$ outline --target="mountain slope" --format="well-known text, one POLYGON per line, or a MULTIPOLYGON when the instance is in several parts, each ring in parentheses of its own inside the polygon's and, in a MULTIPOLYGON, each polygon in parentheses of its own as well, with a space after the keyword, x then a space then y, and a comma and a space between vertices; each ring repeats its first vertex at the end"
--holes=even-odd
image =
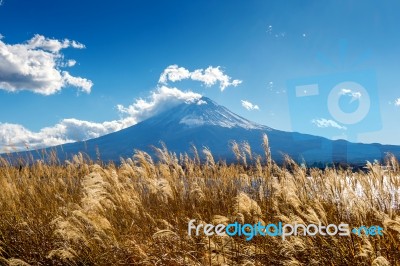
POLYGON ((317 162, 349 162, 355 164, 364 164, 366 160, 382 159, 388 151, 400 158, 400 146, 373 144, 363 144, 351 143, 342 140, 334 141, 320 137, 303 134, 280 131, 252 122, 233 113, 226 108, 217 104, 208 98, 204 97, 194 102, 180 104, 166 111, 123 130, 83 142, 67 144, 51 148, 56 150, 60 159, 65 159, 81 151, 86 153, 93 158, 96 158, 96 150, 100 151, 101 159, 105 161, 118 161, 120 157, 131 157, 135 148, 153 154, 152 145, 158 146, 160 141, 164 142, 170 151, 178 153, 190 152, 192 143, 199 149, 205 146, 209 148, 216 159, 234 160, 234 155, 230 147, 233 140, 239 142, 248 141, 254 153, 263 154, 261 142, 263 134, 267 134, 269 138, 273 159, 280 163, 283 154, 287 154, 298 161, 305 161, 310 164, 317 162))

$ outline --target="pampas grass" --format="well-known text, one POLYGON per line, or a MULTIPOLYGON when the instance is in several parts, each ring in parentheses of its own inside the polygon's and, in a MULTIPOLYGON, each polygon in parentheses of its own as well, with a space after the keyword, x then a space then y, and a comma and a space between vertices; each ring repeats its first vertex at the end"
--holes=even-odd
POLYGON ((287 156, 283 166, 276 165, 272 159, 267 135, 262 140, 264 155, 254 154, 249 144, 232 142, 232 151, 237 161, 231 164, 215 160, 210 149, 203 147, 200 156, 196 147, 192 147, 194 155, 171 153, 163 143, 155 149, 158 158, 153 158, 145 152, 136 150, 132 158, 121 158, 120 165, 93 162, 81 152, 68 161, 61 163, 53 153, 43 155, 43 159, 36 162, 20 160, 21 167, 14 167, 8 158, 0 158, 0 265, 400 265, 400 201, 400 170, 398 160, 392 155, 388 155, 384 165, 366 163, 365 171, 354 172, 347 169, 310 169, 299 165, 287 156), (384 228, 384 236, 366 237, 353 235, 349 237, 331 236, 293 236, 285 238, 256 236, 249 242, 243 237, 188 235, 188 221, 196 218, 196 224, 260 223, 265 224, 279 222, 305 224, 313 223, 332 224, 348 223, 352 227, 378 225, 384 228))

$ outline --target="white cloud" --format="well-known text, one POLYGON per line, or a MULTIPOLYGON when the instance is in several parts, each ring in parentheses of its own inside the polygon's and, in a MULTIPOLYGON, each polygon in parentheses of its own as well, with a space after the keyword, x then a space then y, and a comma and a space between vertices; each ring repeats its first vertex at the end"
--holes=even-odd
POLYGON ((77 62, 75 61, 77 60, 68 60, 66 64, 66 66, 71 67, 75 66, 77 62))
POLYGON ((33 132, 18 124, 0 123, 0 145, 3 149, 0 152, 13 151, 19 151, 27 148, 30 149, 35 149, 62 144, 70 142, 85 140, 98 137, 124 128, 131 125, 133 122, 131 118, 127 118, 119 120, 98 123, 73 119, 65 119, 53 126, 44 128, 37 132, 33 132))
POLYGON ((335 128, 343 130, 347 130, 348 129, 344 126, 339 125, 338 123, 332 120, 330 120, 322 118, 323 119, 313 119, 311 122, 317 126, 317 127, 322 128, 327 128, 332 127, 330 128, 335 128))
POLYGON ((164 70, 160 77, 159 82, 159 83, 166 84, 170 81, 174 82, 190 78, 191 74, 188 70, 182 67, 178 67, 177 65, 170 65, 164 70))
POLYGON ((349 96, 352 97, 351 102, 351 103, 361 98, 362 94, 359 92, 355 92, 349 89, 343 89, 338 93, 341 95, 349 96))
POLYGON ((89 80, 84 78, 71 76, 67 71, 62 71, 63 76, 63 80, 64 84, 68 84, 75 87, 81 88, 81 90, 87 93, 90 93, 91 89, 91 88, 93 85, 92 81, 89 80))
POLYGON ((250 111, 253 110, 259 110, 259 106, 257 105, 255 105, 250 102, 245 100, 241 100, 242 106, 246 109, 250 111))
POLYGON ((41 35, 36 35, 25 43, 17 44, 6 44, 0 39, 0 89, 13 92, 25 90, 44 95, 50 95, 55 93, 68 86, 73 86, 84 92, 89 93, 93 84, 91 81, 84 78, 71 76, 69 72, 60 70, 61 67, 76 65, 76 61, 72 60, 64 62, 61 50, 71 47, 81 49, 86 46, 75 41, 65 39, 61 41, 59 40, 47 38, 41 35))
POLYGON ((75 41, 70 41, 72 40, 65 39, 62 41, 60 41, 56 39, 50 39, 38 34, 36 34, 32 39, 28 41, 25 45, 28 49, 40 49, 45 51, 49 51, 53 53, 57 53, 61 50, 70 47, 81 49, 85 48, 86 47, 82 44, 75 41))
POLYGON ((175 88, 170 88, 163 86, 152 92, 148 99, 137 99, 133 104, 126 107, 119 105, 117 106, 118 110, 122 116, 119 120, 108 121, 100 123, 75 119, 64 119, 55 125, 50 127, 46 127, 37 132, 33 132, 21 125, 6 123, 0 123, 0 152, 13 151, 20 151, 27 148, 32 149, 42 148, 70 142, 81 141, 94 138, 126 128, 176 105, 186 102, 193 102, 199 104, 206 103, 200 99, 202 95, 189 91, 185 92, 175 88))
MULTIPOLYGON (((4 2, 3 0, 0 0, 0 6, 2 6, 4 2)), ((1 39, 1 38, 0 37, 0 39, 1 39)))
POLYGON ((138 121, 140 121, 150 117, 181 103, 186 102, 195 102, 201 98, 202 96, 199 94, 189 91, 184 92, 176 88, 171 88, 164 86, 160 86, 156 91, 152 92, 148 100, 138 99, 132 104, 127 107, 120 105, 117 106, 118 110, 123 114, 125 114, 135 118, 138 121))
POLYGON ((395 106, 400 106, 400 98, 399 98, 395 100, 395 106))
POLYGON ((224 91, 227 87, 232 86, 236 87, 243 82, 236 79, 231 81, 231 77, 223 73, 219 66, 215 67, 211 66, 205 69, 198 69, 191 72, 184 68, 177 65, 169 65, 163 72, 160 77, 159 82, 161 84, 167 84, 169 80, 173 82, 180 81, 185 79, 189 79, 202 82, 208 87, 209 87, 218 83, 221 91, 224 91))

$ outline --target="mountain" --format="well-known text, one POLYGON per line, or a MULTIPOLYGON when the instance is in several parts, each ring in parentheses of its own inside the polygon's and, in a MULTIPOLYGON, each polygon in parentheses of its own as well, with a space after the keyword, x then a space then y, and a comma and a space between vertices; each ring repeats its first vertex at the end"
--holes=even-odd
MULTIPOLYGON (((191 145, 195 145, 199 150, 203 147, 208 147, 216 159, 231 161, 235 158, 231 148, 232 140, 239 142, 248 141, 254 153, 264 154, 261 143, 263 134, 268 134, 272 157, 275 161, 282 162, 283 154, 287 154, 299 162, 305 161, 309 164, 317 163, 346 162, 353 164, 365 164, 366 160, 370 161, 383 159, 387 152, 393 153, 396 157, 400 158, 400 146, 373 144, 352 143, 342 140, 333 141, 325 138, 293 132, 285 132, 252 122, 235 114, 226 108, 217 104, 208 98, 203 97, 199 100, 180 104, 170 109, 126 129, 83 142, 71 143, 49 148, 57 151, 58 157, 63 160, 81 151, 87 153, 91 158, 96 158, 96 151, 100 151, 101 159, 105 161, 119 161, 120 157, 126 158, 132 156, 134 149, 143 150, 154 155, 153 145, 158 146, 162 140, 167 146, 169 150, 178 154, 191 151, 191 145)), ((17 153, 17 157, 26 153, 17 153)), ((34 157, 38 157, 37 153, 32 153, 34 157)))

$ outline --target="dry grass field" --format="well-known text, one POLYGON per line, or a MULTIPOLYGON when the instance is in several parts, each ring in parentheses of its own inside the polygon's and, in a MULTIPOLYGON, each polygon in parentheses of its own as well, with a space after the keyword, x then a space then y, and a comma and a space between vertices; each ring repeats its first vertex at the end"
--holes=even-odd
POLYGON ((229 164, 214 161, 211 151, 206 149, 198 151, 194 148, 194 156, 172 154, 163 146, 157 149, 158 160, 143 152, 135 151, 134 157, 121 159, 120 165, 92 162, 80 153, 67 163, 60 163, 53 154, 48 155, 45 163, 38 161, 29 166, 17 167, 11 165, 5 155, 0 163, 0 265, 283 265, 400 265, 400 170, 398 161, 389 155, 384 167, 375 163, 366 164, 366 171, 354 172, 344 169, 311 169, 298 165, 288 157, 284 166, 278 166, 271 160, 266 136, 263 143, 265 154, 255 156, 247 143, 233 144, 233 150, 237 158, 237 163, 229 164), (194 218, 200 223, 220 224, 238 221, 242 223, 311 223, 331 224, 347 223, 351 226, 378 225, 384 228, 384 236, 293 236, 286 238, 257 236, 249 242, 244 237, 214 236, 188 236, 188 221, 194 218), (198 153, 204 154, 206 160, 200 161, 198 153))

